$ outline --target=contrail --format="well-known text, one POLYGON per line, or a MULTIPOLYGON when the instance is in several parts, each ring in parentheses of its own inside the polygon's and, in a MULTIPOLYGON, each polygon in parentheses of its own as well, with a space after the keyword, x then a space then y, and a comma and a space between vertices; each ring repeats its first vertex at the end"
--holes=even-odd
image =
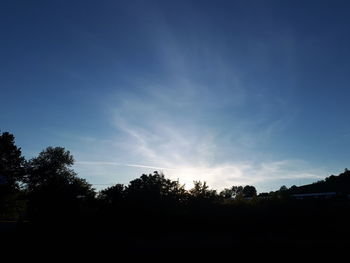
POLYGON ((114 162, 103 162, 85 161, 78 161, 80 162, 76 162, 76 164, 85 165, 98 165, 102 166, 105 165, 122 166, 132 167, 145 168, 155 169, 166 170, 175 170, 175 168, 171 168, 152 166, 136 164, 126 164, 114 162))

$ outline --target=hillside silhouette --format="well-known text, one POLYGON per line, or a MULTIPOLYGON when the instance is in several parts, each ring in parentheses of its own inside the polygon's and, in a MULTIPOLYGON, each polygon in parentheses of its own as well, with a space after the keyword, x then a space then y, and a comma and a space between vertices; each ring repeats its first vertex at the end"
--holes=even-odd
POLYGON ((186 190, 180 182, 168 179, 161 173, 144 174, 133 180, 128 185, 116 184, 97 193, 86 180, 79 177, 71 167, 75 161, 70 152, 61 147, 48 147, 31 160, 25 160, 21 153, 21 149, 15 145, 15 139, 12 134, 5 132, 0 135, 0 232, 6 244, 20 243, 28 246, 40 244, 44 245, 60 243, 90 247, 112 247, 116 250, 134 252, 164 252, 209 249, 235 249, 251 247, 268 248, 309 248, 332 247, 344 248, 349 246, 350 199, 350 173, 347 169, 337 176, 332 175, 324 180, 308 185, 288 188, 283 186, 275 192, 258 194, 255 186, 229 186, 220 192, 210 188, 205 182, 195 181, 192 189, 186 190), (310 198, 302 200, 295 198, 295 194, 325 193, 323 192, 337 192, 330 198, 310 198))
POLYGON ((346 168, 345 171, 337 176, 333 175, 330 176, 321 181, 316 182, 312 184, 295 187, 294 187, 288 191, 292 194, 304 194, 317 193, 330 192, 334 192, 340 195, 346 195, 350 194, 350 171, 346 168))

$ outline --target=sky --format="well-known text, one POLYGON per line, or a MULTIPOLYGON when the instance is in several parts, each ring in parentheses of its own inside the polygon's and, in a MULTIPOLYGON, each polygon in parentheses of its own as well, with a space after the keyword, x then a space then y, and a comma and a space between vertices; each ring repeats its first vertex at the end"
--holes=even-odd
POLYGON ((349 166, 350 126, 349 118, 350 78, 350 1, 229 1, 217 0, 135 1, 6 1, 0 2, 0 130, 13 133, 26 158, 32 158, 48 146, 62 146, 71 152, 75 159, 74 170, 99 190, 119 182, 125 184, 145 173, 157 170, 191 188, 194 180, 206 181, 212 188, 219 190, 234 185, 254 185, 259 192, 276 190, 283 185, 290 186, 311 183, 341 172, 349 166))

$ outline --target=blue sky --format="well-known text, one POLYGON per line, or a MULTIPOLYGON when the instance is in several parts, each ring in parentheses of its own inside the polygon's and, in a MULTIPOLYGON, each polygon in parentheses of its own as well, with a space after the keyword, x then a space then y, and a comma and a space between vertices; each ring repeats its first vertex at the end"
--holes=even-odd
POLYGON ((33 157, 48 146, 65 146, 76 158, 75 170, 99 189, 113 183, 126 183, 144 173, 160 170, 167 176, 191 187, 193 180, 207 181, 213 188, 220 189, 234 185, 253 184, 259 192, 274 190, 283 185, 291 186, 314 182, 349 167, 350 125, 349 119, 350 77, 350 3, 343 1, 130 1, 2 1, 0 5, 0 130, 14 133, 18 144, 27 158, 33 157))

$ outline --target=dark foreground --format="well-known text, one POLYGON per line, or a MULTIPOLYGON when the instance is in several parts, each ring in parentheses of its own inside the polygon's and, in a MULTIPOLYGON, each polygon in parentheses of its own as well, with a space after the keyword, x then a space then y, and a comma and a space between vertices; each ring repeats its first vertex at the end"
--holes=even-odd
POLYGON ((138 254, 183 252, 208 251, 239 251, 255 249, 270 250, 281 249, 291 251, 302 249, 313 251, 317 250, 338 249, 346 251, 350 246, 350 202, 346 200, 322 200, 302 201, 293 200, 289 201, 266 201, 255 204, 250 203, 209 206, 193 209, 188 208, 169 211, 165 208, 152 210, 129 210, 72 218, 54 218, 29 222, 4 222, 0 224, 0 230, 7 247, 48 248, 64 253, 67 249, 78 248, 84 251, 99 251, 103 253, 109 251, 138 254))

